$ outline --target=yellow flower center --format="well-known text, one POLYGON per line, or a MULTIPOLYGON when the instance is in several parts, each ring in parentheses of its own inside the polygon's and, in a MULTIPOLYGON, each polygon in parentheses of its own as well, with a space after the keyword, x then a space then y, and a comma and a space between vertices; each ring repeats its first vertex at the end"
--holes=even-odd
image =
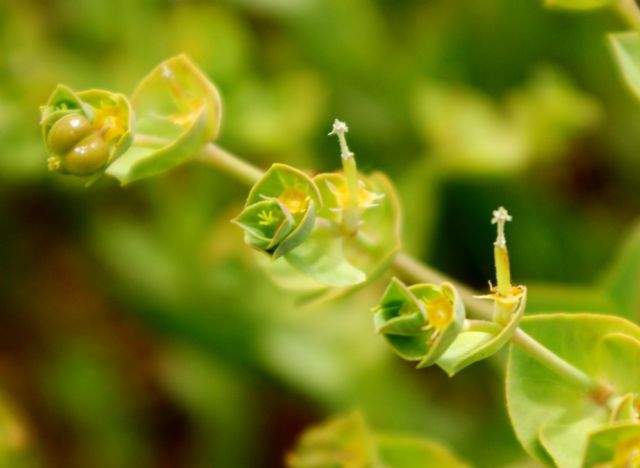
POLYGON ((279 201, 286 206, 290 213, 294 214, 302 212, 306 210, 310 198, 307 194, 300 190, 295 188, 288 188, 279 196, 279 201))
MULTIPOLYGON (((378 200, 380 196, 360 186, 358 189, 358 193, 357 208, 367 208, 373 206, 374 202, 378 200)), ((346 184, 344 184, 332 190, 336 197, 337 203, 340 208, 347 208, 350 204, 350 196, 348 188, 346 184)))
POLYGON ((438 298, 430 301, 424 301, 428 319, 431 326, 438 330, 446 327, 451 322, 453 315, 453 305, 445 296, 439 296, 438 298))
POLYGON ((102 137, 105 142, 109 143, 123 135, 126 131, 126 125, 125 116, 121 109, 116 105, 111 105, 105 102, 102 102, 101 107, 97 109, 93 125, 97 128, 103 130, 102 137))

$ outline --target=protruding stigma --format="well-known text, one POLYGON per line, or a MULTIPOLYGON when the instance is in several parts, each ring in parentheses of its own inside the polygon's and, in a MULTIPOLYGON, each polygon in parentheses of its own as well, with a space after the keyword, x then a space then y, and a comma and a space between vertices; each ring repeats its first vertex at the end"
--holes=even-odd
POLYGON ((512 217, 505 208, 501 206, 496 210, 493 211, 493 216, 491 222, 493 224, 497 224, 497 237, 495 243, 496 247, 506 247, 506 240, 504 232, 505 223, 508 221, 512 221, 512 217))
POLYGON ((343 160, 353 158, 354 154, 350 151, 347 144, 345 135, 348 131, 348 127, 346 123, 335 118, 333 125, 332 130, 328 135, 336 135, 338 138, 341 150, 341 156, 343 160))

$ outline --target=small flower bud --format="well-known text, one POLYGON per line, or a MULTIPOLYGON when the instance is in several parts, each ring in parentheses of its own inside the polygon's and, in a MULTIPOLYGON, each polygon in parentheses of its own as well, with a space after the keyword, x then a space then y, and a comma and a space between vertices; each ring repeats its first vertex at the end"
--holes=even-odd
POLYGON ((250 245, 269 254, 274 259, 289 253, 307 239, 314 227, 316 216, 316 207, 320 206, 320 196, 317 188, 310 178, 297 169, 281 164, 274 164, 252 188, 243 211, 233 222, 245 230, 245 241, 250 245))
POLYGON ((47 140, 48 145, 54 154, 62 155, 68 152, 81 140, 94 131, 94 129, 88 119, 82 115, 78 114, 67 114, 59 120, 51 127, 47 140))
POLYGON ((68 173, 81 176, 90 175, 103 168, 108 161, 110 152, 107 144, 100 135, 94 132, 74 146, 69 152, 62 156, 61 161, 62 168, 68 173))
POLYGON ((393 278, 380 303, 374 310, 374 323, 378 332, 383 334, 396 353, 405 359, 419 362, 417 368, 426 367, 434 363, 451 345, 462 330, 465 317, 465 312, 463 303, 454 287, 447 282, 441 285, 427 284, 419 284, 407 287, 400 280, 393 278))
POLYGON ((102 170, 129 147, 132 139, 133 115, 128 101, 124 96, 106 91, 92 90, 76 93, 63 86, 59 86, 50 97, 47 105, 43 106, 41 125, 44 139, 49 149, 48 168, 53 171, 80 176, 90 176, 102 170))

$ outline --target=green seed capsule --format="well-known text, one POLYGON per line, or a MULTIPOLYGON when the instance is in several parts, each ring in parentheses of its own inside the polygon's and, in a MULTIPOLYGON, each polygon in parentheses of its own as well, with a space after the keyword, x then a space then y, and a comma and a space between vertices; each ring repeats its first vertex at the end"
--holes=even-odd
POLYGON ((91 134, 94 130, 88 119, 82 115, 78 114, 71 114, 63 117, 52 126, 49 132, 47 140, 49 146, 53 153, 63 155, 70 151, 76 144, 91 134))
POLYGON ((105 165, 109 158, 109 147, 99 134, 93 133, 81 141, 70 151, 62 157, 62 167, 67 173, 77 175, 89 175, 99 170, 105 165))

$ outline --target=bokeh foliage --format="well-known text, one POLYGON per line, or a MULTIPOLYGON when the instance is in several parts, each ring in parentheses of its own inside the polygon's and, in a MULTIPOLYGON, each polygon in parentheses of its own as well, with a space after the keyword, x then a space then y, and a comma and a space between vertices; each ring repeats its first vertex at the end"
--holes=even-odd
POLYGON ((505 203, 518 221, 508 230, 514 280, 529 285, 528 313, 559 311, 604 312, 639 320, 638 272, 640 237, 632 228, 640 208, 639 106, 623 86, 602 34, 623 27, 607 10, 576 15, 546 10, 538 0, 431 1, 317 0, 292 1, 236 0, 212 2, 149 0, 7 1, 0 3, 0 317, 0 384, 4 391, 1 425, 10 466, 217 466, 278 466, 304 426, 335 412, 359 408, 379 431, 428 436, 445 442, 477 466, 499 466, 525 458, 508 425, 500 383, 485 374, 503 372, 489 363, 477 364, 450 382, 437 368, 417 373, 394 357, 372 330, 369 309, 382 295, 384 280, 347 298, 319 307, 304 307, 269 281, 242 243, 240 230, 228 222, 241 210, 245 188, 219 174, 194 164, 120 189, 114 181, 100 181, 87 190, 82 182, 49 174, 38 128, 38 109, 59 81, 76 89, 105 88, 130 94, 138 79, 164 58, 183 52, 193 58, 220 89, 225 109, 219 142, 264 168, 277 161, 313 170, 333 170, 340 165, 335 141, 325 137, 336 115, 351 125, 350 144, 363 171, 385 170, 396 183, 404 206, 404 246, 448 273, 482 288, 492 276, 490 210, 505 203))

